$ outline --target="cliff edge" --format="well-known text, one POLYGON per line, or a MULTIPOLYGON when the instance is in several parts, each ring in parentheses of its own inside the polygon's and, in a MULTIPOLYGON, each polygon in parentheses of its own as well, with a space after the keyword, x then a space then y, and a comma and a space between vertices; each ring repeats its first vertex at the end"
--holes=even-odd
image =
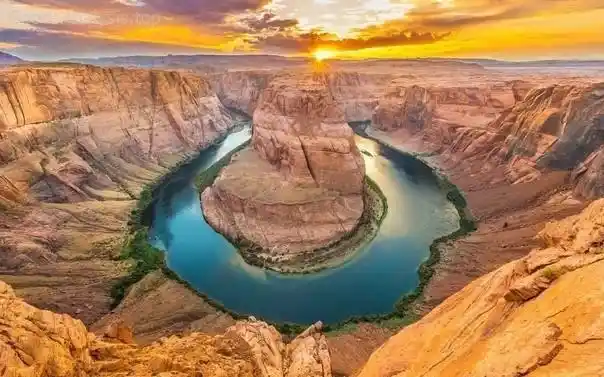
POLYGON ((404 329, 375 352, 358 377, 410 376, 442 377, 453 376, 599 376, 604 375, 604 359, 600 356, 604 342, 604 286, 601 277, 604 272, 604 199, 595 202, 580 214, 546 226, 539 236, 543 246, 532 251, 528 256, 510 263, 475 281, 448 299, 417 323, 404 329))
POLYGON ((67 315, 37 309, 16 297, 11 287, 0 280, 0 377, 28 377, 141 376, 182 376, 265 377, 331 377, 330 357, 325 338, 321 333, 321 323, 313 325, 287 345, 275 328, 254 319, 238 322, 221 335, 213 336, 197 333, 163 338, 145 347, 140 347, 132 343, 132 331, 122 322, 117 321, 107 326, 104 336, 97 336, 88 332, 83 323, 67 315))

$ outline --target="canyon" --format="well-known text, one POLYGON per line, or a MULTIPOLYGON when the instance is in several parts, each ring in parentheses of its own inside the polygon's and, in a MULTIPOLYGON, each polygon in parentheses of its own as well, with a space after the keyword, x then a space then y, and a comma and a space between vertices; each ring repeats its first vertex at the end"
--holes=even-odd
POLYGON ((89 66, 35 66, 6 68, 2 73, 0 99, 0 158, 2 162, 0 198, 2 209, 0 237, 2 245, 0 278, 10 284, 32 304, 77 316, 90 324, 109 312, 112 300, 110 292, 114 282, 128 272, 128 263, 117 260, 124 240, 130 211, 143 187, 169 171, 172 167, 227 131, 233 123, 230 115, 212 91, 208 82, 196 76, 170 72, 115 68, 105 69, 89 66))
MULTIPOLYGON (((322 72, 234 69, 224 73, 94 67, 74 64, 30 65, 2 69, 0 73, 0 242, 0 282, 0 297, 4 310, 0 316, 0 375, 80 375, 175 374, 293 376, 357 375, 361 376, 604 375, 600 358, 603 296, 601 274, 604 236, 603 213, 604 134, 604 73, 499 70, 458 62, 411 63, 340 63, 322 72), (415 153, 462 189, 478 228, 472 235, 438 244, 440 261, 410 312, 423 319, 400 330, 364 322, 344 334, 321 335, 317 324, 286 345, 274 328, 253 319, 239 323, 160 270, 151 273, 130 288, 122 302, 112 311, 111 287, 128 273, 131 262, 119 259, 129 216, 141 189, 225 134, 233 126, 232 109, 254 116, 252 147, 239 153, 203 195, 206 214, 223 233, 265 234, 252 226, 233 226, 235 220, 248 224, 269 218, 275 238, 265 244, 287 248, 292 224, 282 224, 283 211, 271 211, 250 191, 249 181, 267 187, 276 182, 303 188, 313 200, 324 198, 342 210, 349 230, 362 214, 363 166, 346 123, 373 120, 368 135, 393 147, 415 153)), ((312 248, 341 236, 342 230, 326 231, 322 225, 335 223, 331 218, 298 219, 294 227, 321 224, 323 234, 304 233, 312 248)))

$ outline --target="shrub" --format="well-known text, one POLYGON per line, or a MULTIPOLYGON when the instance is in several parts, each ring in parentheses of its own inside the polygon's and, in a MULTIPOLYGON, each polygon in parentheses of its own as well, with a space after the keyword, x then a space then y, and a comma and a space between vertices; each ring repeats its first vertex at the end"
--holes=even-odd
POLYGON ((545 269, 544 269, 540 276, 542 276, 547 279, 551 281, 553 281, 559 278, 560 276, 560 271, 553 269, 555 268, 549 267, 545 269))

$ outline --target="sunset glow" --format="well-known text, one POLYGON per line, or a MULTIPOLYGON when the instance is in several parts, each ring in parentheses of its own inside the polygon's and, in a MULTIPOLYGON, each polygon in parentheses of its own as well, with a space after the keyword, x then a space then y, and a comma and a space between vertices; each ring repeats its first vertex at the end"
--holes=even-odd
POLYGON ((314 59, 320 62, 325 60, 334 58, 336 55, 335 51, 322 49, 320 49, 313 52, 314 59))
POLYGON ((310 56, 318 60, 333 58, 336 50, 338 58, 471 57, 490 57, 503 59, 582 58, 604 58, 604 35, 597 20, 604 20, 604 2, 591 0, 564 0, 527 2, 523 0, 290 0, 224 0, 219 3, 193 0, 125 0, 113 1, 89 0, 0 0, 0 45, 3 50, 28 58, 63 58, 67 57, 181 53, 258 53, 291 56, 310 56))

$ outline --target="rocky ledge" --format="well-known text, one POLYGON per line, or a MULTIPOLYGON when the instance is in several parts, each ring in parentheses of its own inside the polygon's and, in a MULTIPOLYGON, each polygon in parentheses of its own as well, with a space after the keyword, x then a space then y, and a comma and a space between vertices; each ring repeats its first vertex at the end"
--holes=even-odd
POLYGON ((227 376, 298 377, 331 377, 330 357, 325 336, 321 332, 321 323, 314 324, 287 345, 275 328, 253 318, 238 322, 221 335, 214 336, 198 333, 163 338, 143 348, 132 343, 132 330, 123 322, 118 320, 108 325, 102 335, 98 336, 88 332, 83 323, 67 315, 37 309, 16 297, 11 287, 0 280, 0 376, 18 376, 22 377, 47 376, 75 377, 96 376, 227 376))
POLYGON ((593 203, 579 215, 548 224, 538 237, 542 245, 523 258, 509 263, 469 284, 415 324, 407 327, 377 350, 360 373, 358 377, 473 376, 604 376, 604 359, 600 356, 604 342, 604 286, 601 278, 604 271, 604 199, 593 203))
POLYGON ((265 91, 254 114, 252 146, 235 156, 228 167, 223 170, 212 187, 205 190, 202 195, 204 213, 209 223, 219 231, 240 244, 257 246, 265 264, 282 263, 314 250, 334 243, 352 232, 357 228, 364 211, 364 161, 354 141, 354 134, 345 121, 344 113, 337 105, 322 76, 304 77, 285 76, 273 81, 265 91))

